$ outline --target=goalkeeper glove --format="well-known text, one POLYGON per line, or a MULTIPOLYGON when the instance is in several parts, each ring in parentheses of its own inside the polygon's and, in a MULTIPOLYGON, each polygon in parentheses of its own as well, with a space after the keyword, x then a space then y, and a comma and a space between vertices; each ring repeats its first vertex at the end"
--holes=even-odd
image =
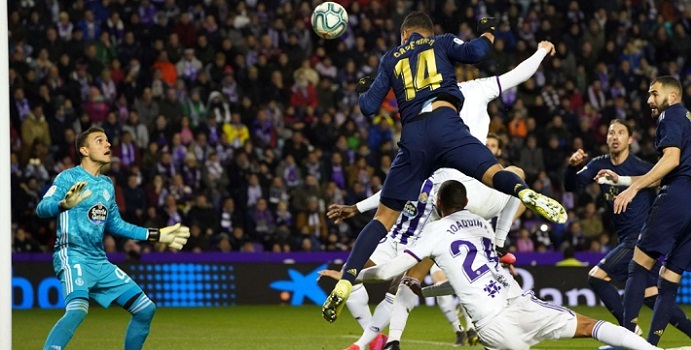
POLYGON ((360 78, 356 86, 356 91, 359 95, 364 93, 368 91, 372 84, 373 84, 374 80, 371 76, 367 75, 361 78, 360 78))
POLYGON ((76 182, 68 191, 63 200, 58 203, 59 208, 62 210, 68 210, 76 206, 82 201, 90 196, 92 192, 89 190, 84 191, 87 184, 87 182, 76 182))
POLYGON ((149 228, 147 240, 151 242, 158 242, 166 244, 175 249, 180 250, 187 242, 190 233, 189 228, 178 223, 172 226, 161 228, 149 228))
POLYGON ((478 23, 477 31, 481 34, 487 33, 494 34, 496 28, 498 24, 498 22, 496 18, 490 17, 483 17, 478 23))

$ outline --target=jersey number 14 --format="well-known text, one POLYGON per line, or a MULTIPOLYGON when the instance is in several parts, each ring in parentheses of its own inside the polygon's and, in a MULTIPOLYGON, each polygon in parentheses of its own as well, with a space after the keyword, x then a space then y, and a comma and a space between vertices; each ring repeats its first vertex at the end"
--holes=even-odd
POLYGON ((413 76, 410 63, 410 58, 405 58, 399 61, 394 68, 395 75, 402 78, 405 89, 406 100, 410 101, 415 97, 416 92, 428 88, 432 90, 439 88, 442 81, 442 76, 437 70, 434 49, 429 49, 419 53, 416 66, 416 72, 413 76))

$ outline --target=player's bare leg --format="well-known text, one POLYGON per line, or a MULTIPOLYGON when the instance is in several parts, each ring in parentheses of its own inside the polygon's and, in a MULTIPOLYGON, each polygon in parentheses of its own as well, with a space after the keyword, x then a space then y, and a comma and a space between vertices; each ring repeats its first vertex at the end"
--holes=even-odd
POLYGON ((419 300, 420 288, 420 281, 428 274, 430 269, 434 263, 431 259, 425 258, 412 268, 407 271, 400 284, 394 300, 393 310, 391 316, 391 322, 389 328, 389 341, 386 349, 397 349, 410 312, 415 306, 419 300))
POLYGON ((534 191, 526 186, 515 171, 507 171, 498 164, 494 164, 486 171, 482 177, 482 182, 486 185, 492 187, 505 193, 514 195, 520 199, 526 207, 553 222, 560 223, 565 223, 568 217, 566 212, 562 205, 557 201, 534 191), (506 187, 514 186, 512 191, 506 187))
MULTIPOLYGON (((364 330, 365 330, 371 321, 372 315, 369 305, 369 296, 367 290, 363 284, 355 284, 352 289, 350 298, 347 300, 346 305, 351 314, 364 330)), ((365 263, 365 268, 375 266, 376 264, 370 260, 365 263)))
MULTIPOLYGON (((368 239, 376 238, 377 243, 381 237, 358 237, 344 268, 343 277, 336 285, 322 306, 322 314, 325 320, 329 322, 334 322, 340 314, 352 290, 352 283, 359 272, 359 267, 349 269, 349 265, 358 266, 363 266, 376 247, 376 244, 371 244, 361 243, 362 247, 358 247, 358 243, 368 239), (366 256, 362 262, 352 261, 363 257, 366 256), (371 250, 364 251, 365 248, 370 248, 371 245, 371 250)), ((400 212, 392 209, 380 203, 373 220, 361 231, 360 235, 366 234, 369 231, 383 232, 382 236, 388 232, 394 224, 399 216, 400 212)))
MULTIPOLYGON (((468 339, 466 332, 460 321, 456 308, 457 304, 453 295, 436 296, 437 305, 445 316, 450 324, 456 336, 456 340, 454 345, 465 345, 468 339)), ((447 279, 443 272, 439 269, 432 268, 430 272, 434 284, 445 282, 447 279)))
MULTIPOLYGON (((576 313, 576 321, 577 323, 575 333, 570 337, 575 338, 587 338, 591 337, 597 340, 612 346, 636 350, 662 350, 657 347, 648 343, 645 339, 624 328, 605 321, 593 319, 576 313)), ((569 338, 569 334, 562 334, 561 338, 569 338)))

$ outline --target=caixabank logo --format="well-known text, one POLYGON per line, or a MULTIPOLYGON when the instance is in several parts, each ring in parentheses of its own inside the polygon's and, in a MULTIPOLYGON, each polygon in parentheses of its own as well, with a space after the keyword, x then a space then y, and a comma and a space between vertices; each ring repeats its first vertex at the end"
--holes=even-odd
POLYGON ((290 268, 286 271, 290 280, 279 280, 270 284, 270 288, 281 291, 280 297, 283 302, 290 300, 290 304, 294 306, 304 305, 308 300, 320 306, 326 299, 326 293, 318 284, 319 271, 323 270, 327 268, 327 264, 324 264, 305 274, 295 269, 290 268))

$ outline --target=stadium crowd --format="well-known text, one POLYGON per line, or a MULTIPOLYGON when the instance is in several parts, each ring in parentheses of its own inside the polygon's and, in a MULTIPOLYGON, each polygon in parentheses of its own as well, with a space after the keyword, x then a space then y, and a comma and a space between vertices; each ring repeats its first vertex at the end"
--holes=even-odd
MULTIPOLYGON (((108 173, 116 187, 118 204, 126 221, 157 228, 181 221, 192 228, 185 251, 346 251, 369 218, 365 214, 336 225, 325 218, 328 203, 354 203, 380 190, 396 151, 400 128, 393 93, 374 117, 360 114, 355 87, 358 77, 376 72, 381 54, 401 43, 398 28, 411 8, 430 12, 440 33, 454 33, 463 40, 473 39, 476 20, 487 15, 501 18, 492 54, 476 67, 457 67, 459 80, 502 74, 532 54, 541 40, 553 41, 557 54, 546 59, 534 77, 516 89, 507 90, 489 106, 492 132, 503 140, 501 163, 522 166, 533 189, 560 200, 569 211, 569 221, 563 225, 550 224, 528 210, 513 226, 509 244, 518 251, 555 251, 570 247, 578 251, 605 252, 617 243, 600 189, 594 182, 580 195, 564 191, 562 183, 570 154, 582 147, 591 158, 607 152, 605 141, 610 120, 623 118, 634 130, 633 154, 654 163, 658 157, 653 146, 655 124, 645 103, 651 78, 665 73, 677 77, 684 86, 684 105, 691 106, 691 9, 684 1, 589 1, 541 0, 447 1, 339 0, 349 11, 349 31, 337 40, 322 40, 311 31, 310 16, 316 1, 267 0, 263 1, 140 0, 64 1, 27 0, 9 2, 12 202, 15 252, 51 251, 55 238, 55 220, 38 220, 35 207, 57 173, 79 163, 74 137, 95 123, 106 130, 115 157, 108 173)), ((106 236, 104 241, 107 252, 125 251, 133 257, 159 248, 106 236)))

